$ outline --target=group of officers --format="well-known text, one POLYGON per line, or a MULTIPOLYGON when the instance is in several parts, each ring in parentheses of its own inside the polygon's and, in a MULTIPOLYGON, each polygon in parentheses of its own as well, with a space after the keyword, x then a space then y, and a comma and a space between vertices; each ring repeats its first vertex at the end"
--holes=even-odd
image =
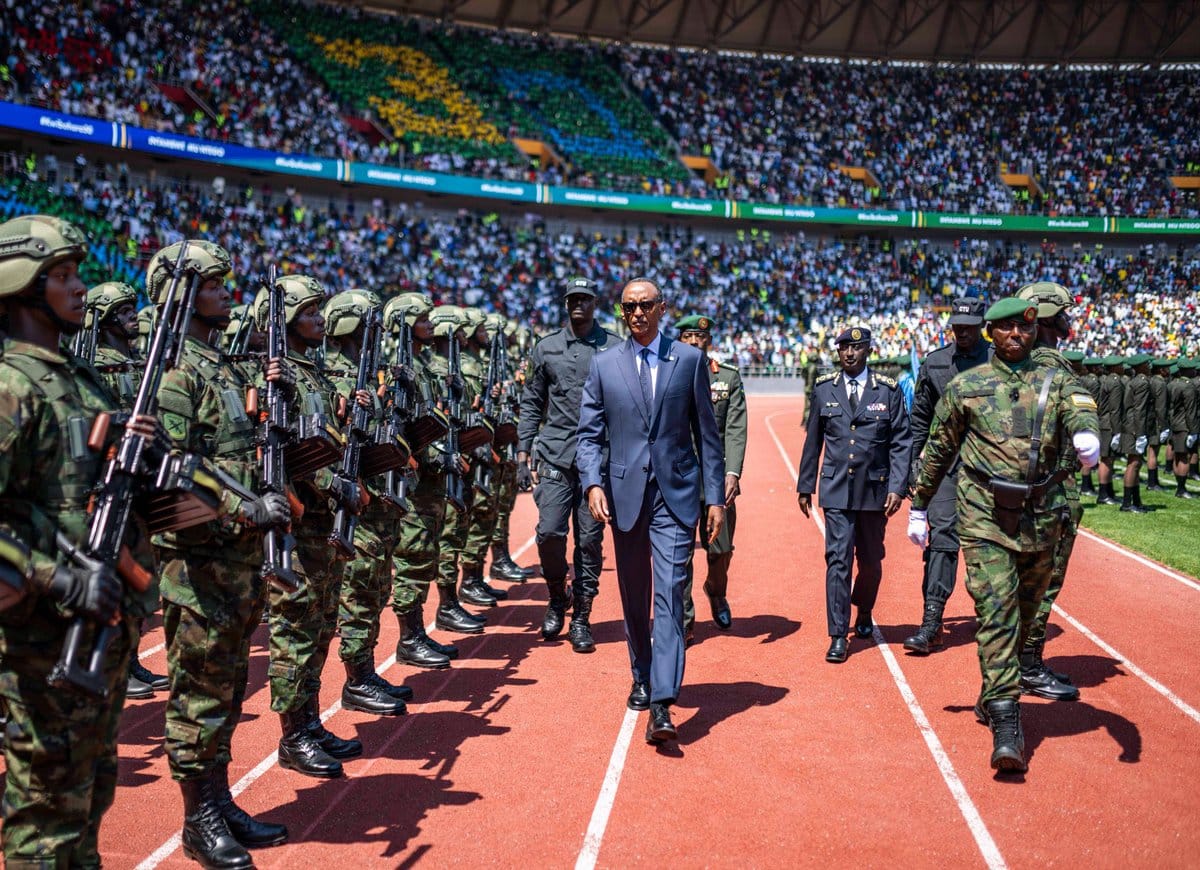
MULTIPOLYGON (((374 664, 381 617, 389 602, 400 626, 396 660, 419 668, 446 668, 461 653, 427 633, 424 608, 431 585, 437 588, 435 628, 468 636, 484 632, 487 611, 508 595, 483 577, 490 549, 490 579, 521 583, 531 576, 508 553, 508 521, 519 490, 533 489, 538 509, 537 546, 550 597, 540 633, 555 639, 571 610, 569 641, 576 653, 593 651, 589 614, 600 576, 603 530, 583 504, 573 450, 581 393, 591 356, 617 339, 595 322, 596 285, 573 278, 563 291, 569 323, 527 351, 527 329, 477 309, 435 304, 425 293, 406 293, 384 301, 369 291, 330 292, 315 278, 292 273, 269 280, 250 306, 232 305, 233 272, 228 251, 203 239, 170 244, 149 261, 142 312, 135 287, 112 281, 87 289, 80 276, 88 241, 76 227, 55 217, 33 215, 0 224, 0 694, 6 716, 3 848, 7 867, 99 866, 98 830, 117 788, 117 722, 126 698, 166 692, 164 744, 171 774, 183 791, 183 852, 206 868, 251 868, 250 850, 286 842, 287 828, 252 817, 234 802, 229 783, 232 738, 246 696, 251 638, 268 621, 270 707, 280 716, 279 765, 312 777, 337 777, 364 746, 327 730, 317 708, 321 674, 334 637, 345 669, 342 706, 380 716, 403 715, 413 690, 385 680, 374 664), (105 561, 94 552, 97 505, 130 443, 136 446, 137 493, 117 559, 105 561), (186 522, 150 521, 162 455, 189 459, 188 491, 206 497, 206 510, 186 522), (169 673, 156 676, 137 663, 142 621, 161 607, 169 673), (291 444, 283 487, 274 485, 268 462, 273 395, 283 404, 291 444), (348 471, 351 442, 405 447, 386 474, 348 471), (64 648, 92 649, 98 683, 85 692, 63 683, 64 648), (180 325, 170 365, 157 369, 147 363, 167 317, 180 325), (408 430, 376 437, 399 402, 405 405, 408 430), (182 284, 189 285, 186 316, 169 314, 182 284), (567 539, 574 524, 574 573, 567 562, 567 539)), ((727 501, 732 507, 745 448, 745 400, 736 370, 710 361, 712 397, 727 433, 727 501)), ((718 629, 732 625, 725 589, 732 549, 732 517, 728 533, 708 544, 708 596, 718 629)), ((700 316, 679 323, 683 340, 707 349, 713 322, 700 316)))

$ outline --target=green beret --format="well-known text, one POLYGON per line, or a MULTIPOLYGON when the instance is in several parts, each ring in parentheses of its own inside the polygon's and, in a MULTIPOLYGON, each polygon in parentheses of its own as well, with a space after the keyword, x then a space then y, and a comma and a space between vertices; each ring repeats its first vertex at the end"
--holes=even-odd
POLYGON ((1174 360, 1166 358, 1155 358, 1152 363, 1152 366, 1156 368, 1169 368, 1174 364, 1174 360))
POLYGON ((999 300, 990 306, 984 316, 985 320, 990 323, 1011 319, 1018 319, 1028 323, 1034 323, 1037 319, 1037 303, 1015 297, 1007 297, 999 300))
POLYGON ((1177 362, 1178 369, 1182 371, 1193 371, 1200 367, 1200 361, 1189 358, 1180 358, 1177 362))
POLYGON ((679 332, 692 331, 697 331, 711 333, 713 325, 712 319, 706 316, 700 315, 691 315, 680 319, 676 323, 676 327, 679 332))
POLYGON ((1107 365, 1106 358, 1101 357, 1099 358, 1088 358, 1083 360, 1083 365, 1086 367, 1098 367, 1107 365))
POLYGON ((1082 351, 1072 350, 1063 351, 1063 357, 1070 362, 1081 363, 1084 359, 1084 355, 1082 351))
POLYGON ((1154 358, 1151 354, 1145 353, 1138 353, 1129 357, 1124 361, 1126 365, 1132 367, 1141 365, 1152 362, 1154 358))

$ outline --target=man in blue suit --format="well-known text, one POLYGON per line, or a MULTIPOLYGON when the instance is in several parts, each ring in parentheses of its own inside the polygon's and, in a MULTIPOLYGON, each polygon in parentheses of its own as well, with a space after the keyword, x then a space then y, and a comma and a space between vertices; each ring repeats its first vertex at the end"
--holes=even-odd
POLYGON ((848 655, 847 637, 851 602, 858 606, 854 635, 867 640, 873 635, 872 611, 881 581, 886 520, 899 509, 907 486, 911 448, 910 425, 904 399, 895 380, 868 369, 866 362, 871 346, 871 334, 867 328, 853 327, 844 330, 835 340, 842 370, 817 379, 813 391, 797 484, 798 502, 805 517, 810 515, 812 494, 817 488, 819 455, 824 447, 818 498, 825 517, 827 618, 831 644, 825 659, 833 663, 845 662, 848 655), (851 594, 851 567, 857 560, 858 574, 851 594))
POLYGON ((688 554, 692 547, 702 502, 708 505, 704 533, 711 542, 723 526, 725 510, 723 448, 713 412, 705 356, 697 349, 659 335, 659 322, 665 309, 660 291, 649 279, 634 279, 622 291, 621 310, 632 337, 592 357, 583 393, 577 439, 577 465, 593 518, 612 525, 617 571, 633 677, 628 706, 634 710, 651 709, 645 738, 652 744, 677 737, 669 710, 681 687, 685 658, 683 588, 688 554))

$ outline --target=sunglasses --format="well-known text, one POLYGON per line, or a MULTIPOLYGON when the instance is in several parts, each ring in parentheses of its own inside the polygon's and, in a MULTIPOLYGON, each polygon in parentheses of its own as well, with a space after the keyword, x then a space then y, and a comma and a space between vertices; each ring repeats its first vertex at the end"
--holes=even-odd
POLYGON ((654 300, 635 302, 622 302, 621 305, 622 312, 629 314, 639 310, 644 313, 648 313, 660 304, 661 300, 654 300))

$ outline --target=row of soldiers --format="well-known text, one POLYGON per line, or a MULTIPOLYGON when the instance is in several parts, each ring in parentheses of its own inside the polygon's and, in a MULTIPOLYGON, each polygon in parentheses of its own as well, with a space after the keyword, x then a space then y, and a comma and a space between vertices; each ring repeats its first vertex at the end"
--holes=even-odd
POLYGON ((357 289, 330 296, 321 282, 304 275, 273 276, 238 321, 233 316, 231 258, 220 246, 200 239, 169 245, 149 262, 145 289, 157 318, 139 342, 137 293, 127 285, 106 283, 87 291, 78 274, 89 248, 80 230, 54 217, 30 216, 0 224, 0 288, 4 333, 0 380, 0 692, 7 710, 4 851, 7 867, 100 866, 97 830, 115 794, 117 720, 129 687, 168 690, 164 744, 171 773, 184 795, 183 852, 207 868, 251 868, 250 849, 283 843, 288 830, 253 818, 234 803, 229 784, 232 739, 246 693, 251 636, 267 612, 271 708, 280 716, 279 764, 312 777, 336 777, 363 746, 326 730, 317 708, 322 671, 335 633, 346 674, 342 706, 382 716, 403 715, 412 690, 386 681, 374 668, 381 618, 389 599, 401 629, 396 658, 419 668, 446 668, 460 650, 427 634, 423 609, 432 585, 438 590, 434 625, 444 631, 478 635, 487 621, 462 603, 490 608, 507 595, 482 577, 490 547, 493 577, 521 583, 527 575, 508 554, 508 518, 516 498, 516 367, 509 359, 511 329, 503 319, 408 292, 387 301, 357 289), (161 601, 169 675, 130 674, 142 621, 161 601), (136 494, 124 512, 107 510, 115 492, 136 494))
POLYGON ((1082 383, 1097 401, 1100 425, 1101 454, 1098 491, 1089 473, 1083 477, 1082 494, 1096 496, 1098 504, 1120 504, 1120 511, 1136 513, 1149 512, 1141 503, 1140 468, 1145 461, 1148 491, 1165 491, 1160 481, 1159 454, 1164 446, 1169 470, 1175 477, 1175 496, 1184 500, 1195 497, 1185 488, 1187 479, 1200 480, 1196 451, 1200 421, 1200 360, 1185 358, 1158 358, 1145 353, 1124 357, 1085 358, 1081 352, 1073 351, 1064 353, 1082 383), (1114 461, 1123 456, 1127 462, 1123 479, 1124 487, 1119 503, 1113 485, 1114 461))

